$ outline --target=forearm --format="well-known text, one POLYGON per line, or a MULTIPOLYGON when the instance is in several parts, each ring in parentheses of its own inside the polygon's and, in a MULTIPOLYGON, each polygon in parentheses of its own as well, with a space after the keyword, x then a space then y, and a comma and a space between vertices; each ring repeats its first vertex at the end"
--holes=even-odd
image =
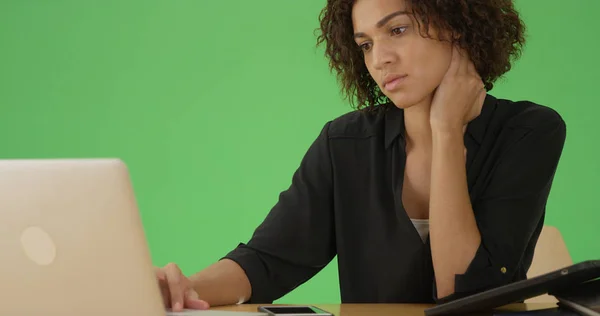
POLYGON ((228 258, 215 263, 203 270, 190 277, 194 288, 198 294, 200 299, 207 301, 212 306, 230 305, 245 301, 249 299, 251 295, 251 285, 244 271, 238 264, 228 258))
POLYGON ((441 298, 454 293, 455 275, 464 273, 475 255, 480 243, 481 238, 476 223, 468 191, 466 171, 466 162, 462 129, 439 131, 434 129, 433 136, 431 181, 430 198, 430 236, 433 265, 436 277, 437 296, 441 298))

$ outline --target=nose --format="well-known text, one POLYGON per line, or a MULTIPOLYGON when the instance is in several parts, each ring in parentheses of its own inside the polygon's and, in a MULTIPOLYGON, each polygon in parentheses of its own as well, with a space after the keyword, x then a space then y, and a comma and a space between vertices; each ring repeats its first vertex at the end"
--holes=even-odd
POLYGON ((387 68, 391 64, 396 62, 398 58, 397 52, 394 50, 392 45, 386 41, 381 40, 372 46, 371 50, 373 61, 373 65, 375 69, 380 70, 387 68))

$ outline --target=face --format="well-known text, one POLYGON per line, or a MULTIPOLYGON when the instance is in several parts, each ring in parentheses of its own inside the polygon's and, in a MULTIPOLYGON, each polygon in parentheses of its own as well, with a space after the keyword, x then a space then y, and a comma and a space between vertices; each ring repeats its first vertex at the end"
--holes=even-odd
MULTIPOLYGON (((451 45, 447 42, 440 41, 436 30, 430 27, 429 34, 431 38, 421 37, 415 17, 409 14, 404 0, 357 0, 354 5, 352 13, 352 19, 356 43, 363 52, 366 65, 370 74, 385 95, 399 108, 407 108, 421 103, 428 104, 436 87, 440 84, 443 77, 450 64, 451 56, 451 45)), ((424 35, 428 34, 423 30, 424 35)))

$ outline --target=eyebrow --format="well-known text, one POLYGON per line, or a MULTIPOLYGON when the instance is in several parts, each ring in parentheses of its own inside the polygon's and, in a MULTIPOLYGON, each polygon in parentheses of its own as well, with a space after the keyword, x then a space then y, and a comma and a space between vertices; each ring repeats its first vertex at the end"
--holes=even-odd
MULTIPOLYGON (((392 13, 386 16, 376 23, 376 28, 380 28, 382 27, 392 19, 397 16, 402 15, 407 15, 408 13, 407 11, 401 10, 392 13)), ((366 37, 366 33, 359 32, 354 34, 354 38, 366 37)))

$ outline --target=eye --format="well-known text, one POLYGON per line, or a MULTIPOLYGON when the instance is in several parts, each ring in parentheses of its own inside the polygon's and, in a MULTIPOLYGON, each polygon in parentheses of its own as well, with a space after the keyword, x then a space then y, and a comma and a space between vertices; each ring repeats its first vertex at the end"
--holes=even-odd
POLYGON ((394 35, 400 35, 404 33, 406 31, 407 27, 396 27, 392 29, 391 32, 394 35))
POLYGON ((360 49, 364 52, 368 51, 371 48, 371 44, 367 42, 359 45, 360 49))

